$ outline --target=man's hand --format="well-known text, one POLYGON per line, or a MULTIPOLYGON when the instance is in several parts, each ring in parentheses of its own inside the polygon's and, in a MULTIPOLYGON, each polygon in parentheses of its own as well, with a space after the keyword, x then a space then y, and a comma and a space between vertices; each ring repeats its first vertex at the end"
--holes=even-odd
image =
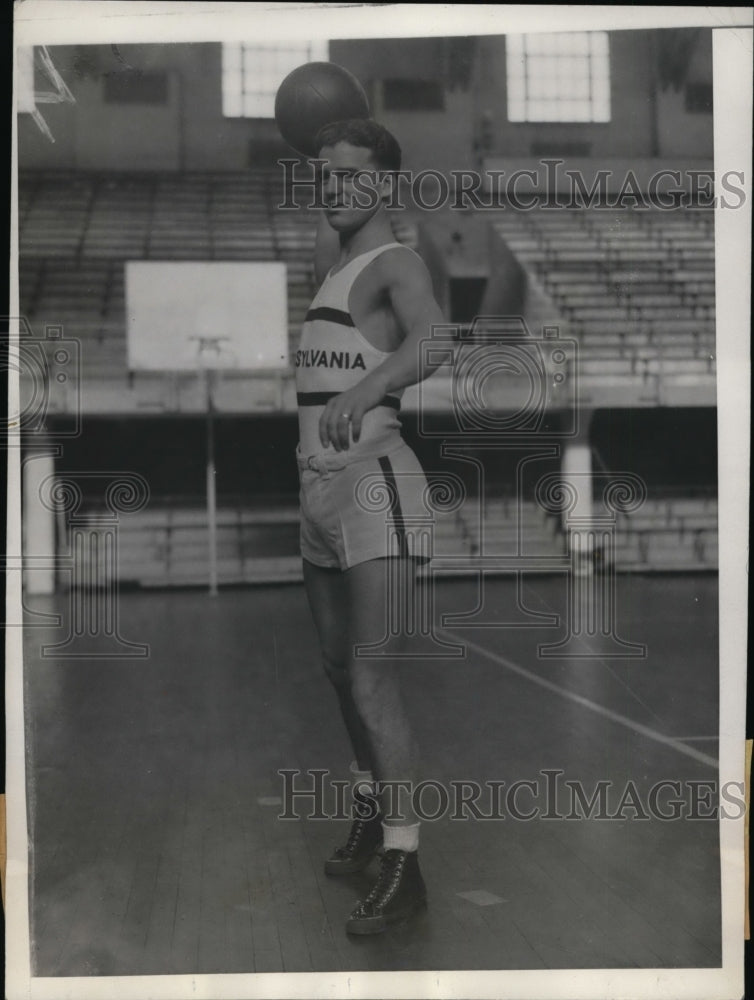
POLYGON ((319 422, 319 435, 323 448, 327 448, 330 443, 338 451, 347 450, 351 442, 351 434, 354 443, 359 440, 364 414, 377 406, 384 397, 386 392, 385 380, 372 373, 352 388, 330 399, 326 405, 319 422))

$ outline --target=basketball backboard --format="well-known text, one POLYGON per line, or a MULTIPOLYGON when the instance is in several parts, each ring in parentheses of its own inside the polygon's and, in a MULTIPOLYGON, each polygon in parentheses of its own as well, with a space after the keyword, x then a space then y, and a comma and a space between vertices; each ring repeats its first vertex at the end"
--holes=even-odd
POLYGON ((16 90, 17 112, 31 115, 39 128, 51 142, 55 141, 54 137, 37 106, 39 104, 76 103, 73 95, 55 66, 46 46, 24 46, 17 49, 16 78, 16 90), (47 84, 41 89, 37 88, 36 83, 39 77, 47 84))
POLYGON ((200 368, 241 371, 280 370, 288 365, 288 328, 286 266, 283 262, 163 261, 127 261, 125 270, 128 364, 130 371, 195 371, 200 368))

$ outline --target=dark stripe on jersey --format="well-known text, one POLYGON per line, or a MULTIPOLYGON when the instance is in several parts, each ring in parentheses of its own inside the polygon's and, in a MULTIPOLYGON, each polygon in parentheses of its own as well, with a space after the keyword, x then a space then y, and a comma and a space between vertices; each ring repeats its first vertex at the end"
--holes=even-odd
MULTIPOLYGON (((329 400, 341 394, 340 392, 308 392, 306 393, 297 393, 297 404, 300 406, 325 406, 329 400)), ((399 398, 385 395, 378 405, 392 408, 396 410, 400 410, 401 402, 399 398)))
POLYGON ((390 509, 399 544, 399 554, 401 558, 408 558, 409 553, 405 526, 396 479, 389 457, 384 456, 377 458, 389 489, 391 497, 390 509))
POLYGON ((343 311, 329 307, 316 307, 308 311, 305 317, 305 322, 317 320, 322 320, 350 327, 355 328, 355 324, 352 318, 348 312, 343 311))

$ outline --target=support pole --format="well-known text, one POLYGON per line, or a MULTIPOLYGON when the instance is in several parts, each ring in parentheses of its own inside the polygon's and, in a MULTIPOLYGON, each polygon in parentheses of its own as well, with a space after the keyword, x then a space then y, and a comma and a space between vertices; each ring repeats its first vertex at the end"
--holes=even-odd
POLYGON ((41 503, 40 492, 42 484, 55 474, 54 456, 40 449, 24 455, 23 470, 23 521, 24 557, 43 557, 42 563, 36 566, 33 559, 26 559, 23 577, 25 590, 30 595, 52 595, 55 591, 55 558, 57 554, 54 510, 41 503))
POLYGON ((207 453, 206 478, 207 514, 209 551, 209 595, 215 597, 218 593, 217 534, 216 478, 215 461, 214 406, 213 395, 213 384, 214 372, 206 367, 204 371, 206 394, 206 449, 207 453))

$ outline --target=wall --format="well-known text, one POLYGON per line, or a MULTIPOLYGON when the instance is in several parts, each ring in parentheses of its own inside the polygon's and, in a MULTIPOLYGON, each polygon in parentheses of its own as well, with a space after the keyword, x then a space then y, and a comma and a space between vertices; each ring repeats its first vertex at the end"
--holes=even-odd
POLYGON ((371 113, 396 135, 402 147, 404 168, 413 170, 434 169, 443 171, 468 168, 473 165, 472 149, 473 133, 473 95, 470 79, 456 82, 452 88, 449 83, 450 68, 449 61, 450 40, 441 38, 425 39, 376 39, 332 41, 330 48, 330 59, 353 72, 365 85, 370 95, 371 113), (381 82, 396 78, 445 81, 444 109, 418 112, 385 110, 381 82))
POLYGON ((445 317, 449 315, 449 295, 447 265, 446 257, 439 245, 430 227, 425 224, 419 227, 418 238, 418 249, 429 270, 432 282, 434 295, 445 317))
POLYGON ((143 71, 166 71, 169 79, 169 98, 166 106, 106 103, 104 99, 104 74, 126 71, 109 46, 59 47, 50 50, 54 61, 77 101, 76 105, 46 105, 40 108, 57 141, 51 145, 27 115, 19 117, 19 162, 22 167, 75 169, 134 170, 243 170, 249 166, 249 148, 252 140, 278 143, 280 154, 291 152, 279 138, 273 121, 223 118, 221 100, 221 46, 215 43, 163 45, 120 45, 119 52, 128 65, 143 71))
MULTIPOLYGON (((659 87, 657 91, 657 112, 659 151, 660 156, 668 155, 697 157, 701 156, 712 157, 712 113, 686 111, 685 103, 685 89, 671 86, 665 88, 659 87)), ((713 79, 712 38, 711 32, 703 31, 696 38, 688 73, 688 82, 696 84, 711 84, 713 79)))
MULTIPOLYGON (((591 156, 612 158, 686 155, 697 159, 712 158, 711 114, 686 112, 683 92, 654 86, 657 36, 645 30, 610 33, 613 120, 605 124, 520 124, 507 122, 505 98, 505 37, 497 36, 463 39, 376 39, 332 41, 331 59, 354 72, 371 94, 374 114, 399 136, 407 169, 462 169, 474 166, 477 156, 474 146, 483 112, 491 116, 492 144, 487 155, 527 158, 534 142, 556 148, 587 141, 591 156), (396 77, 443 81, 445 106, 440 110, 402 111, 384 109, 383 82, 396 77)), ((19 161, 21 166, 73 169, 246 170, 252 141, 269 150, 271 163, 276 145, 282 151, 273 122, 223 118, 221 111, 221 47, 216 42, 162 45, 120 45, 120 60, 109 45, 55 47, 52 58, 77 99, 77 105, 46 105, 40 108, 56 139, 54 145, 41 135, 28 115, 19 117, 19 161), (165 70, 170 78, 169 99, 165 106, 105 103, 104 74, 123 73, 129 65, 138 70, 165 70)), ((688 73, 697 82, 711 79, 711 32, 699 33, 688 73)))
MULTIPOLYGON (((137 103, 113 105, 102 100, 102 81, 88 79, 80 81, 77 88, 77 99, 86 110, 86 127, 75 127, 74 132, 74 152, 76 165, 85 164, 90 168, 106 170, 120 170, 126 163, 131 170, 180 170, 182 160, 183 122, 181 111, 183 79, 179 72, 169 71, 167 75, 167 100, 165 104, 150 105, 137 103)), ((77 126, 84 120, 77 118, 77 126)))
POLYGON ((491 224, 488 228, 488 238, 490 269, 490 275, 486 292, 479 310, 481 315, 522 315, 527 297, 527 280, 525 271, 496 229, 491 224))
POLYGON ((594 412, 591 428, 591 440, 603 463, 611 471, 629 470, 641 476, 649 486, 651 496, 656 486, 673 487, 678 491, 692 487, 713 489, 717 482, 717 430, 716 411, 713 407, 695 408, 666 407, 661 409, 599 409, 594 412))
MULTIPOLYGON (((683 96, 660 91, 655 81, 655 69, 657 56, 654 33, 649 31, 609 32, 611 79, 611 121, 607 123, 512 123, 507 120, 505 39, 496 35, 479 40, 477 121, 486 111, 492 120, 492 147, 489 154, 504 156, 532 156, 532 144, 548 144, 554 153, 559 149, 585 142, 590 147, 588 155, 595 157, 648 157, 660 155, 692 155, 696 158, 712 158, 711 114, 678 112, 683 96), (655 94, 657 98, 656 113, 654 109, 655 94)), ((691 70, 698 81, 706 75, 711 81, 711 32, 703 32, 699 36, 691 70)))
MULTIPOLYGON (((56 464, 59 471, 79 471, 89 469, 125 469, 146 477, 154 500, 172 496, 195 497, 201 502, 206 490, 206 427, 204 418, 195 416, 157 417, 133 413, 121 417, 103 417, 87 420, 83 435, 67 442, 56 464)), ((215 423, 215 447, 218 495, 221 501, 231 496, 258 496, 262 494, 295 494, 298 482, 295 452, 298 436, 297 416, 290 414, 259 417, 219 415, 215 423)))

